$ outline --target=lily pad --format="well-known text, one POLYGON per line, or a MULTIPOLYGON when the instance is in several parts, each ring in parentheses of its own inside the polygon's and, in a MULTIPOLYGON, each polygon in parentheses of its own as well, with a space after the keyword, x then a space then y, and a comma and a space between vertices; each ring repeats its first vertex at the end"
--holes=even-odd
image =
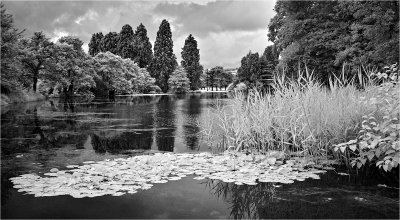
POLYGON ((240 185, 256 185, 260 182, 278 182, 288 184, 292 183, 296 180, 303 181, 308 178, 319 179, 317 174, 326 172, 325 170, 305 169, 297 161, 293 160, 285 164, 279 165, 283 161, 276 161, 275 157, 258 156, 252 157, 236 151, 234 158, 229 153, 216 155, 209 153, 192 154, 184 153, 156 153, 152 155, 142 155, 125 158, 109 159, 97 162, 91 161, 84 162, 84 165, 68 165, 69 170, 52 169, 42 177, 36 174, 24 174, 20 176, 11 178, 15 188, 22 192, 39 196, 47 196, 70 195, 75 198, 94 197, 108 195, 119 196, 128 193, 135 193, 139 190, 146 190, 151 188, 153 183, 163 183, 180 179, 189 175, 195 174, 194 179, 199 180, 207 178, 240 185))

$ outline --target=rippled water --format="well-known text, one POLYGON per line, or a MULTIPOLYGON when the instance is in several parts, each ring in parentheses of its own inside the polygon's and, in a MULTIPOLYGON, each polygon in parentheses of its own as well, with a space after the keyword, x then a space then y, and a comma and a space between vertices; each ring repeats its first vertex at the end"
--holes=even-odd
POLYGON ((55 100, 2 107, 1 112, 1 188, 1 218, 399 218, 399 190, 395 188, 378 187, 377 184, 384 184, 383 180, 343 176, 338 175, 333 171, 321 175, 321 180, 308 180, 287 185, 267 183, 262 183, 255 186, 242 186, 209 180, 194 180, 192 176, 162 184, 156 184, 151 189, 130 195, 75 199, 69 196, 43 197, 36 198, 32 195, 25 195, 14 189, 8 178, 27 173, 46 173, 52 168, 64 169, 67 164, 79 164, 89 160, 94 161, 131 156, 136 154, 157 151, 190 152, 210 151, 201 138, 199 125, 207 116, 207 112, 216 99, 227 99, 227 93, 204 93, 179 96, 165 95, 159 96, 121 97, 111 100, 97 100, 87 103, 65 103, 55 100))

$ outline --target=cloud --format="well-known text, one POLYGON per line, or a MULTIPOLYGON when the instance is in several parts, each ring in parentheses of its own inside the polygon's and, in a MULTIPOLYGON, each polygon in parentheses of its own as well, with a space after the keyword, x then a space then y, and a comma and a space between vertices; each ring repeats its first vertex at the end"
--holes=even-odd
POLYGON ((173 4, 168 2, 158 4, 153 11, 160 16, 169 16, 173 18, 175 23, 184 27, 180 31, 194 34, 202 37, 214 32, 235 31, 249 31, 253 30, 266 29, 269 20, 273 14, 267 12, 272 9, 275 1, 218 1, 216 2, 210 2, 204 5, 202 5, 195 3, 187 3, 173 4))
POLYGON ((276 1, 224 1, 194 0, 190 1, 174 0, 170 2, 149 0, 147 1, 47 1, 30 1, 26 2, 14 1, 4 1, 7 12, 13 15, 16 26, 21 29, 26 29, 25 36, 29 37, 36 31, 42 31, 53 41, 66 34, 77 36, 84 42, 84 48, 86 52, 92 33, 102 32, 105 34, 111 31, 120 32, 123 25, 128 24, 135 30, 140 23, 145 24, 152 46, 154 43, 161 20, 166 19, 170 22, 174 44, 174 52, 180 64, 182 47, 187 36, 192 33, 198 42, 201 58, 201 63, 206 69, 218 65, 226 67, 239 67, 241 58, 250 50, 262 52, 269 42, 267 40, 267 28, 268 22, 273 15, 273 7, 276 1))
POLYGON ((56 30, 51 34, 49 34, 51 35, 47 37, 50 37, 50 41, 55 42, 57 42, 61 37, 70 36, 71 34, 65 31, 61 30, 56 30))
POLYGON ((82 16, 78 17, 75 21, 75 23, 79 24, 80 26, 81 22, 82 22, 86 20, 94 20, 98 17, 98 13, 94 11, 90 10, 89 10, 82 16))

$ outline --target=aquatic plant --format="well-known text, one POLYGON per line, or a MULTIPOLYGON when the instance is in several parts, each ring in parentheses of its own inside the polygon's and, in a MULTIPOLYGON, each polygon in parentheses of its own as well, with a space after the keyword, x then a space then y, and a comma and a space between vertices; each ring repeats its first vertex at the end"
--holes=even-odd
MULTIPOLYGON (((327 88, 316 82, 312 72, 307 70, 299 74, 295 80, 279 77, 275 77, 274 94, 264 94, 256 90, 251 91, 247 94, 239 92, 234 93, 234 98, 221 105, 217 104, 209 117, 214 119, 214 123, 222 130, 220 135, 214 134, 213 138, 214 144, 224 140, 226 148, 231 145, 238 151, 258 152, 264 154, 270 151, 282 151, 286 157, 295 155, 303 157, 307 160, 317 162, 322 158, 325 162, 333 145, 346 141, 355 136, 354 128, 357 123, 362 121, 362 116, 372 111, 376 107, 368 105, 361 105, 358 101, 361 96, 369 96, 367 91, 359 91, 354 84, 340 85, 337 79, 332 79, 331 87, 327 88)), ((210 130, 205 123, 202 129, 210 130)))
POLYGON ((106 195, 120 196, 127 193, 134 194, 140 189, 144 190, 149 189, 156 183, 163 183, 180 179, 185 176, 195 174, 197 180, 208 178, 233 183, 237 185, 256 185, 260 182, 277 182, 287 184, 297 181, 303 181, 307 178, 320 179, 317 174, 325 171, 311 168, 307 169, 295 161, 288 161, 284 164, 272 162, 265 156, 254 157, 244 154, 238 154, 232 159, 228 153, 218 155, 209 153, 192 154, 186 153, 177 154, 171 153, 156 153, 152 155, 143 155, 126 158, 121 158, 96 162, 87 161, 82 165, 68 165, 66 170, 60 170, 53 168, 42 176, 35 174, 24 174, 10 179, 19 192, 24 192, 35 195, 36 197, 47 196, 70 195, 76 198, 101 196, 106 195))

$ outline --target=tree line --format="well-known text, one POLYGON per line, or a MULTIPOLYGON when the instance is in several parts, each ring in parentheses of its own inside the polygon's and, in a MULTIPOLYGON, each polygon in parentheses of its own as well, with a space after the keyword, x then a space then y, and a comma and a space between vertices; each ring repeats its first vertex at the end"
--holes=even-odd
POLYGON ((66 97, 70 97, 76 94, 101 94, 105 91, 110 91, 114 93, 127 94, 135 92, 145 93, 150 92, 182 92, 199 89, 202 85, 203 68, 200 62, 200 55, 196 39, 191 34, 187 38, 181 53, 182 57, 181 66, 178 65, 173 49, 172 33, 169 22, 164 19, 160 24, 153 50, 144 25, 140 24, 134 33, 130 25, 124 25, 120 33, 112 32, 104 35, 100 32, 93 34, 89 43, 88 55, 82 49, 83 42, 77 37, 73 36, 62 37, 53 43, 43 32, 36 32, 30 37, 23 37, 24 30, 18 30, 14 25, 12 14, 7 13, 5 7, 1 3, 1 69, 1 87, 2 93, 7 93, 13 90, 27 89, 35 92, 38 91, 44 94, 50 94, 57 92, 66 97))
POLYGON ((272 75, 280 75, 284 74, 291 77, 306 69, 313 71, 318 80, 324 84, 329 84, 329 79, 339 74, 343 74, 347 77, 357 79, 355 76, 368 74, 371 70, 399 62, 399 1, 289 1, 277 0, 274 10, 276 14, 270 21, 268 27, 268 39, 274 44, 266 48, 262 56, 251 52, 242 58, 238 74, 238 82, 242 82, 251 87, 264 87, 270 85, 272 75))

